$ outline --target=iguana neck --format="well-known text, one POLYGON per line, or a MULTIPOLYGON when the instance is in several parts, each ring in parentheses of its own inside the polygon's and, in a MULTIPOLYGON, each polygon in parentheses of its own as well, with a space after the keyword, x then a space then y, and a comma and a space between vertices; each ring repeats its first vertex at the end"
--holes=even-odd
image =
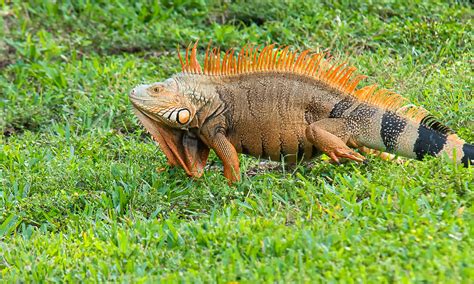
POLYGON ((195 118, 189 125, 190 128, 199 128, 211 117, 219 114, 225 111, 225 106, 219 97, 218 93, 216 91, 216 86, 223 83, 217 78, 210 76, 195 74, 187 74, 179 73, 172 78, 177 82, 179 91, 193 104, 196 110, 195 118))

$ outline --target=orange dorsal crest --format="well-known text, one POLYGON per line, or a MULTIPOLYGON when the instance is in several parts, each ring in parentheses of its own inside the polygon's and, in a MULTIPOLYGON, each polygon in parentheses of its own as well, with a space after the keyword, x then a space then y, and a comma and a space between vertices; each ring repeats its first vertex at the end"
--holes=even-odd
POLYGON ((220 48, 211 48, 211 42, 209 42, 204 58, 203 68, 197 59, 197 50, 198 42, 187 47, 184 60, 182 59, 178 47, 178 53, 182 68, 182 72, 188 74, 196 74, 214 76, 228 76, 267 72, 286 72, 310 77, 322 83, 347 95, 354 97, 359 101, 374 105, 383 109, 392 111, 415 122, 420 122, 430 114, 424 108, 415 106, 409 103, 407 99, 398 94, 374 85, 358 88, 359 82, 367 77, 363 75, 353 75, 358 69, 343 62, 337 62, 330 58, 324 53, 305 50, 301 52, 291 51, 289 47, 277 47, 273 44, 262 47, 249 44, 245 45, 237 54, 233 48, 221 53, 220 48))

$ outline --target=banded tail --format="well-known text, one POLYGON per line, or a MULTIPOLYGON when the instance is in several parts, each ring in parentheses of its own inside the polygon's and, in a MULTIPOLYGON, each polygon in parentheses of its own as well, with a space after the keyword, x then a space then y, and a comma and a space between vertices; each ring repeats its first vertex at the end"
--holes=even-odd
POLYGON ((429 115, 417 122, 406 118, 388 110, 378 110, 373 117, 374 119, 367 125, 361 126, 362 129, 366 129, 365 134, 369 131, 369 135, 355 135, 356 141, 367 147, 378 150, 396 154, 402 156, 421 160, 426 156, 440 156, 445 153, 451 159, 455 158, 457 162, 463 164, 466 168, 470 164, 474 164, 474 145, 469 144, 461 139, 450 129, 439 122, 429 115))

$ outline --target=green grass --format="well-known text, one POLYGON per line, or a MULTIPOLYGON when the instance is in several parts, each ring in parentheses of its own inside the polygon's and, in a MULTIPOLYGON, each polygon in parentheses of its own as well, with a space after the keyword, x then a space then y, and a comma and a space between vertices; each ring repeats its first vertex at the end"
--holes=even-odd
POLYGON ((117 0, 91 4, 86 1, 57 1, 63 4, 46 4, 53 1, 1 1, 0 86, 0 281, 127 281, 252 282, 314 282, 470 282, 474 277, 473 169, 460 167, 445 159, 427 159, 421 162, 411 161, 401 165, 371 158, 369 165, 346 164, 339 166, 315 162, 313 166, 256 170, 259 161, 242 156, 243 181, 232 188, 228 186, 215 155, 210 155, 213 166, 197 181, 189 180, 180 169, 158 173, 155 169, 166 165, 165 157, 136 122, 126 95, 135 84, 163 80, 179 70, 175 47, 199 39, 204 43, 211 39, 224 48, 240 46, 247 42, 290 44, 300 48, 329 48, 336 57, 347 58, 369 76, 368 83, 376 82, 400 93, 428 109, 469 142, 474 142, 474 108, 472 92, 473 9, 466 3, 419 2, 412 4, 390 1, 378 4, 324 1, 312 4, 307 1, 264 1, 210 2, 195 0, 166 1, 138 4, 117 0))

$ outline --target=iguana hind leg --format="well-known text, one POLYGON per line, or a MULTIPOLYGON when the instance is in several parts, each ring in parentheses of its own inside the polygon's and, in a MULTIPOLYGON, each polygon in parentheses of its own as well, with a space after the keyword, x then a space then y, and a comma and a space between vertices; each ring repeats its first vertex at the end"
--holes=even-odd
POLYGON ((362 162, 366 159, 361 155, 353 150, 348 146, 348 142, 351 146, 355 146, 350 140, 350 134, 345 125, 343 119, 339 118, 328 118, 313 123, 306 128, 306 137, 316 148, 329 156, 329 157, 336 162, 340 162, 339 158, 345 158, 357 161, 358 162, 362 162))

